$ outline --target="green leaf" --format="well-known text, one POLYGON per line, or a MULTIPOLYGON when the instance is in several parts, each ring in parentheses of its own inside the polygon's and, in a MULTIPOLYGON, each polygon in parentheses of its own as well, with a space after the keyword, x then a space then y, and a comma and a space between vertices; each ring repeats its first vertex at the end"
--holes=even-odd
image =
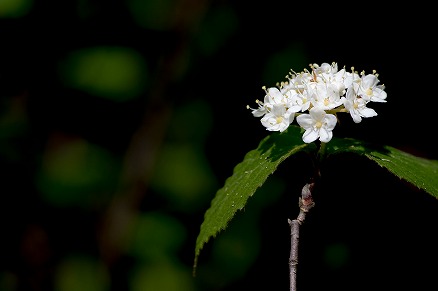
MULTIPOLYGON (((201 249, 208 240, 226 228, 228 223, 238 211, 243 209, 249 199, 255 192, 277 168, 279 164, 292 155, 304 151, 317 151, 316 143, 304 144, 302 140, 302 133, 300 128, 296 126, 290 126, 288 130, 283 133, 274 133, 262 140, 257 149, 251 151, 246 154, 243 161, 234 168, 233 175, 226 180, 223 188, 219 189, 209 208, 206 213, 197 238, 195 250, 194 271, 196 270, 197 262, 201 249)), ((438 199, 438 161, 418 157, 390 146, 372 144, 349 138, 333 138, 329 143, 325 144, 325 157, 332 155, 349 152, 361 155, 375 162, 380 166, 385 168, 391 173, 423 190, 438 199)))
POLYGON ((423 190, 438 199, 438 161, 419 157, 390 146, 376 145, 353 139, 345 138, 346 139, 333 138, 327 145, 327 155, 345 152, 352 152, 362 155, 375 162, 380 166, 385 168, 390 172, 400 178, 423 190))
POLYGON ((277 168, 285 159, 292 155, 302 151, 316 151, 316 144, 304 144, 302 140, 302 135, 298 126, 289 126, 288 130, 282 133, 275 132, 262 140, 257 148, 247 153, 242 162, 235 167, 232 175, 225 182, 224 186, 218 190, 211 204, 210 208, 206 211, 203 223, 201 224, 200 231, 196 242, 195 253, 194 270, 196 269, 198 257, 203 246, 212 237, 216 236, 220 231, 224 230, 237 211, 244 208, 248 200, 255 192, 277 168))

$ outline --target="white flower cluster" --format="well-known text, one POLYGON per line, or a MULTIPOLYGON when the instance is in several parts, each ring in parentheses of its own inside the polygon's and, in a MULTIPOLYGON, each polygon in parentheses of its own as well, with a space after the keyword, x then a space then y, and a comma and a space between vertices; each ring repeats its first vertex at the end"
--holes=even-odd
POLYGON ((350 73, 344 69, 338 70, 337 63, 322 63, 321 65, 315 64, 310 65, 311 70, 305 70, 299 73, 292 72, 285 78, 289 80, 270 88, 263 87, 266 93, 263 103, 257 99, 258 109, 247 107, 255 117, 261 117, 261 123, 267 130, 284 132, 295 118, 297 122, 305 131, 302 138, 305 143, 309 143, 318 139, 322 142, 326 143, 330 141, 333 135, 332 131, 337 123, 336 113, 341 112, 348 112, 355 123, 359 123, 364 118, 376 116, 376 111, 366 106, 371 102, 386 102, 385 85, 378 85, 379 81, 378 76, 374 70, 372 74, 356 73, 352 67, 350 73))

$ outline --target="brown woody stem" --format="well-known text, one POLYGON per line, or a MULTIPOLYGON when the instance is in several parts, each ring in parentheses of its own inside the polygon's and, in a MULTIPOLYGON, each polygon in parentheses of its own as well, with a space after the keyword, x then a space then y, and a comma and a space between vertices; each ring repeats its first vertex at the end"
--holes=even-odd
POLYGON ((307 213, 315 204, 312 197, 312 192, 314 185, 313 181, 305 185, 302 189, 301 197, 299 199, 299 203, 300 211, 296 219, 292 220, 288 219, 291 231, 291 246, 289 262, 290 276, 290 291, 297 291, 297 282, 296 278, 298 261, 298 252, 299 234, 300 226, 304 221, 307 213))

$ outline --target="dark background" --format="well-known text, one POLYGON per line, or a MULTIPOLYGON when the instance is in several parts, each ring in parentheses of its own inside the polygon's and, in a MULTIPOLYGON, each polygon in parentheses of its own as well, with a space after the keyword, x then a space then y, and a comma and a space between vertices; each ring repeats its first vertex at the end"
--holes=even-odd
MULTIPOLYGON (((273 86, 284 79, 290 69, 301 71, 311 63, 336 62, 340 66, 370 73, 375 69, 388 94, 387 103, 373 106, 379 115, 356 124, 347 118, 333 130, 336 137, 352 137, 395 147, 425 158, 438 159, 436 148, 436 113, 437 99, 435 87, 437 56, 430 8, 422 5, 402 6, 386 11, 380 7, 323 4, 273 0, 268 2, 183 0, 135 0, 19 1, 5 0, 0 3, 0 161, 1 170, 0 199, 0 290, 94 290, 154 290, 158 291, 247 290, 268 286, 270 290, 288 290, 290 234, 287 219, 298 215, 298 196, 309 175, 308 159, 300 155, 289 158, 248 203, 244 212, 238 213, 226 229, 202 249, 196 278, 192 276, 195 243, 204 214, 216 192, 231 174, 235 165, 269 133, 245 107, 264 97, 262 86, 273 86)), ((321 184, 315 196, 316 205, 302 226, 297 286, 300 291, 320 289, 341 290, 436 290, 438 204, 435 198, 398 179, 376 165, 360 157, 348 154, 327 160, 323 167, 321 184)))

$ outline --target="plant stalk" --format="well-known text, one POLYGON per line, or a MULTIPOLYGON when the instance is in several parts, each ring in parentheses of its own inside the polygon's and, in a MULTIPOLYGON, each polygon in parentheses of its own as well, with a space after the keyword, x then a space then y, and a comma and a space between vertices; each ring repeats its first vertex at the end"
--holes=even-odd
POLYGON ((302 189, 301 197, 299 199, 299 203, 300 211, 296 219, 292 220, 288 219, 289 224, 291 232, 291 245, 289 261, 290 279, 290 291, 297 291, 297 274, 298 256, 298 252, 299 236, 300 226, 304 221, 307 213, 315 204, 312 197, 312 190, 314 186, 314 182, 312 182, 305 185, 302 189))

